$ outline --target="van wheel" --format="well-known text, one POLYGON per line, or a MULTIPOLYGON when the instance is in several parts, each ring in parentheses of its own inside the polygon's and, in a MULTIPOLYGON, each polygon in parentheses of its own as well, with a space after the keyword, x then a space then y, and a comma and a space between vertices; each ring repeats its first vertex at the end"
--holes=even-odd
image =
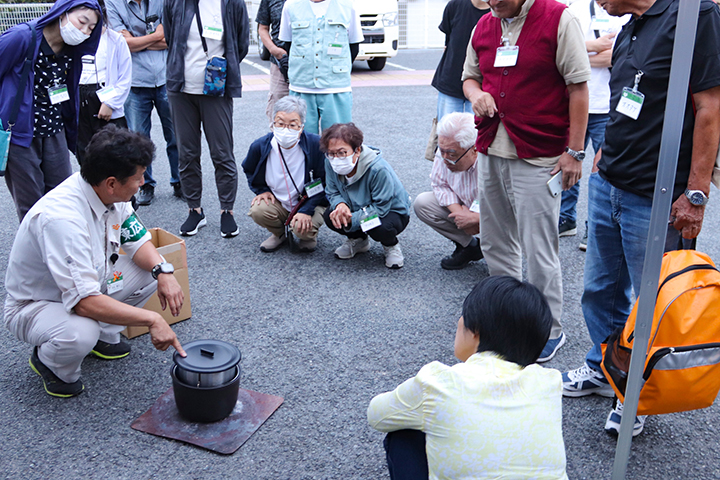
POLYGON ((383 69, 386 63, 387 58, 385 57, 377 57, 370 60, 367 60, 368 65, 370 69, 371 70, 375 71, 379 71, 383 69))

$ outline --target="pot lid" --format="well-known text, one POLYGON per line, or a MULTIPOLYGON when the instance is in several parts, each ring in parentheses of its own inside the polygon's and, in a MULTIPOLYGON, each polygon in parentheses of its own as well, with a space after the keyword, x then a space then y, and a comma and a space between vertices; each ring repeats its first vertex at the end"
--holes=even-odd
POLYGON ((198 373, 216 373, 231 369, 239 363, 241 359, 241 353, 237 347, 226 342, 215 340, 196 340, 183 345, 188 357, 182 357, 175 351, 173 358, 175 364, 187 371, 198 373))

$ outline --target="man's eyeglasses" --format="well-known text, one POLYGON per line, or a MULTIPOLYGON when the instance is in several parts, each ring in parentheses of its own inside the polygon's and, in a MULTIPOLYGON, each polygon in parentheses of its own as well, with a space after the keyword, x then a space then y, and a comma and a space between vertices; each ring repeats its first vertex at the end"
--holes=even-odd
POLYGON ((455 158, 455 152, 446 150, 440 149, 440 154, 444 161, 452 165, 456 165, 474 146, 474 145, 465 150, 459 157, 455 158))
POLYGON ((280 122, 276 121, 272 124, 277 128, 288 128, 292 130, 298 131, 302 129, 304 125, 295 123, 285 124, 284 122, 280 122))

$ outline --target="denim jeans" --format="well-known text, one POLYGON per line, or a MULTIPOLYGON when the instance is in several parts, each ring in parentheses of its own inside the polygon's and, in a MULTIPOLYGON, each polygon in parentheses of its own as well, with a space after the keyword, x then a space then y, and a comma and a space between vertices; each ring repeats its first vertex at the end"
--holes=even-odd
MULTIPOLYGON (((581 303, 584 317, 593 346, 585 358, 589 366, 599 372, 602 359, 600 344, 616 329, 624 326, 632 307, 632 291, 639 295, 652 207, 652 200, 614 187, 597 173, 592 173, 589 179, 588 225, 589 231, 584 274, 584 290, 581 303)), ((681 233, 669 225, 665 245, 665 251, 678 249, 681 233)), ((686 248, 693 243, 689 239, 684 242, 686 248)))
MULTIPOLYGON (((171 175, 170 182, 172 184, 180 182, 178 163, 178 153, 169 102, 165 85, 156 88, 132 87, 125 104, 125 113, 129 128, 150 138, 152 108, 155 107, 162 124, 164 137, 166 142, 166 151, 169 162, 171 175)), ((144 176, 146 184, 154 187, 157 182, 152 176, 152 164, 147 169, 144 176)))
MULTIPOLYGON (((590 114, 586 132, 584 149, 585 147, 586 151, 591 140, 592 142, 594 151, 597 153, 602 146, 604 140, 606 123, 609 119, 609 114, 590 114)), ((560 220, 565 221, 576 222, 576 206, 579 195, 580 185, 580 181, 568 190, 562 192, 562 197, 560 215, 560 220)))
POLYGON ((450 113, 457 112, 473 113, 471 102, 463 98, 457 98, 438 92, 437 113, 437 120, 440 121, 442 117, 450 113))

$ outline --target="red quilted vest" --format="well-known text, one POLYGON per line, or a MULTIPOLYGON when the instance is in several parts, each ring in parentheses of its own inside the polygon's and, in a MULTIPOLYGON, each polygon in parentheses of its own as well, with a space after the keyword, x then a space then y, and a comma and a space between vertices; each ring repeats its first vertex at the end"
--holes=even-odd
POLYGON ((485 155, 495 136, 500 122, 502 121, 521 158, 556 156, 562 154, 568 142, 569 126, 569 100, 565 81, 556 68, 557 35, 560 18, 566 6, 554 0, 535 0, 529 11, 516 44, 520 49, 516 65, 512 67, 493 67, 497 48, 502 45, 501 19, 486 14, 479 21, 472 39, 472 45, 478 57, 480 70, 483 76, 482 89, 492 95, 499 111, 493 118, 475 117, 478 134, 476 148, 485 155))

